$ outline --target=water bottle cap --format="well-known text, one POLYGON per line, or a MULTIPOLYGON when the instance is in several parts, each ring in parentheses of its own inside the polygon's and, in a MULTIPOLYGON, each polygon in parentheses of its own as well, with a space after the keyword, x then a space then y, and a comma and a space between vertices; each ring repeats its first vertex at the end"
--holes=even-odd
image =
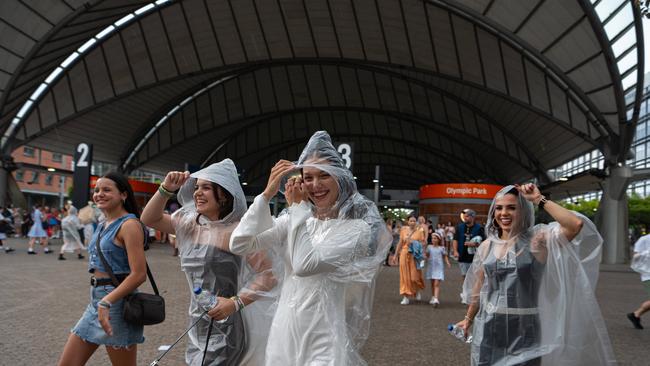
POLYGON ((196 295, 198 295, 202 292, 202 288, 198 286, 196 287, 194 287, 193 292, 196 295))
POLYGON ((448 324, 448 331, 452 331, 454 329, 454 325, 452 324, 448 324))

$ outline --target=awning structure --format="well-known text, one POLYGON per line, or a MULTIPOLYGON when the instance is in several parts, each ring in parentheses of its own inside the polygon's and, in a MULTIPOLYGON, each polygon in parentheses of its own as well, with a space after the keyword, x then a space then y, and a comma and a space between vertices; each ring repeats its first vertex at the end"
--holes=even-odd
POLYGON ((555 200, 561 200, 589 193, 603 190, 603 181, 607 178, 607 174, 604 170, 598 169, 590 169, 574 175, 563 180, 559 180, 540 188, 543 194, 555 200))
POLYGON ((382 165, 382 184, 388 188, 412 188, 426 183, 474 181, 503 184, 533 178, 549 184, 548 169, 598 147, 610 165, 625 161, 638 116, 643 65, 643 44, 640 17, 632 1, 494 0, 360 0, 268 1, 264 0, 92 1, 53 0, 39 8, 18 0, 6 0, 0 6, 0 127, 4 154, 23 143, 69 154, 79 141, 92 142, 97 160, 114 162, 126 172, 139 167, 162 172, 183 167, 184 162, 199 166, 228 157, 235 160, 250 186, 264 186, 271 165, 279 158, 295 159, 311 132, 327 129, 335 140, 354 144, 354 172, 361 187, 372 186, 375 165, 382 165))

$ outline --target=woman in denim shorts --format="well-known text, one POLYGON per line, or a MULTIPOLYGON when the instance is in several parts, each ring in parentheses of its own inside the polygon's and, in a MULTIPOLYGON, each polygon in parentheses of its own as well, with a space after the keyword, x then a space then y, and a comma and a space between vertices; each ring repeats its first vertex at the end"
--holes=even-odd
POLYGON ((72 330, 59 361, 59 365, 84 365, 100 345, 105 345, 112 365, 136 365, 137 344, 144 342, 143 327, 126 323, 122 317, 123 301, 125 296, 136 291, 146 278, 146 266, 143 242, 144 238, 142 228, 139 222, 137 206, 132 189, 127 179, 118 173, 109 173, 97 180, 93 196, 93 200, 106 218, 95 231, 89 246, 89 270, 93 275, 91 282, 90 301, 81 318, 72 330), (114 287, 97 251, 98 243, 108 264, 120 282, 119 287, 114 287))

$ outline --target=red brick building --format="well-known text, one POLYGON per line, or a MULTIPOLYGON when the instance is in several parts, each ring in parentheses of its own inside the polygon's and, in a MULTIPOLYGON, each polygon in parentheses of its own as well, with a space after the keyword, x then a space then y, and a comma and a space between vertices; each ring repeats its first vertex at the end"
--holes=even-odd
POLYGON ((12 173, 20 189, 26 197, 28 208, 37 203, 44 205, 59 207, 61 203, 61 195, 65 198, 72 183, 72 179, 73 159, 71 155, 62 154, 27 146, 21 146, 12 152, 12 156, 14 160, 20 167, 12 173))

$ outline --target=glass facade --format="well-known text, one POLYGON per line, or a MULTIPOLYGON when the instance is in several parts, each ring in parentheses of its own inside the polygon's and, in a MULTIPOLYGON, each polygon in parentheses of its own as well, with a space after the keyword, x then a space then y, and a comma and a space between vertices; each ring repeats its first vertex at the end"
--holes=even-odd
MULTIPOLYGON (((650 74, 646 74, 642 100, 640 110, 639 118, 632 147, 634 154, 634 158, 626 163, 635 169, 650 168, 650 82, 649 78, 650 74)), ((552 178, 557 179, 564 177, 568 177, 592 168, 604 169, 604 160, 602 154, 597 149, 591 152, 576 158, 556 168, 548 171, 552 178)), ((630 184, 627 191, 628 195, 637 194, 643 197, 650 196, 650 180, 643 180, 634 182, 630 184)), ((572 201, 600 199, 602 192, 599 191, 572 197, 572 201)))

